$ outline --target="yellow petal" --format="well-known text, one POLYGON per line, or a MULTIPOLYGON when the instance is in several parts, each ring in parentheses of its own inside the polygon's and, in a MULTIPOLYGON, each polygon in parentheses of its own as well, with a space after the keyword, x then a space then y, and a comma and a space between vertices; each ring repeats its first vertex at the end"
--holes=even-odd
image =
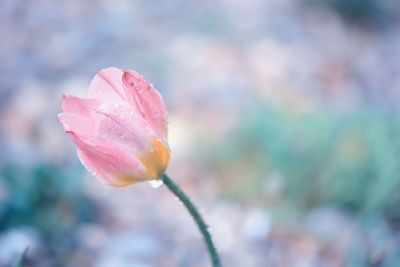
POLYGON ((145 167, 147 172, 147 178, 152 179, 159 178, 162 172, 166 169, 169 159, 170 151, 167 146, 163 143, 157 138, 153 136, 152 140, 152 144, 150 152, 144 154, 139 157, 139 159, 145 167))

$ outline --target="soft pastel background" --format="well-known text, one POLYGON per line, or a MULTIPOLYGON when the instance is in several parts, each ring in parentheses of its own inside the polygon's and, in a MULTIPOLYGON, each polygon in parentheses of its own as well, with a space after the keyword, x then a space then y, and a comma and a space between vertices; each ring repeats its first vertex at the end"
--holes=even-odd
POLYGON ((109 66, 138 70, 162 92, 168 107, 172 157, 168 172, 191 195, 209 224, 225 267, 269 267, 400 266, 400 3, 396 0, 254 0, 157 1, 1 0, 0 8, 0 267, 7 267, 26 246, 31 247, 25 266, 56 267, 196 267, 209 266, 206 251, 196 227, 181 204, 163 187, 154 189, 147 183, 120 189, 103 185, 90 176, 79 163, 72 144, 64 133, 56 118, 62 92, 83 95, 96 70, 109 66))

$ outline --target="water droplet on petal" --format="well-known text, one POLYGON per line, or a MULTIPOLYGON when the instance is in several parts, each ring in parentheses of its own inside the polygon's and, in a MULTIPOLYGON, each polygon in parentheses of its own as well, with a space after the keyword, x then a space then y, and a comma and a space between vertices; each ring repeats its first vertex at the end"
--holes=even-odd
POLYGON ((159 188, 163 183, 164 182, 160 179, 154 179, 156 180, 151 180, 149 181, 150 185, 154 188, 159 188))

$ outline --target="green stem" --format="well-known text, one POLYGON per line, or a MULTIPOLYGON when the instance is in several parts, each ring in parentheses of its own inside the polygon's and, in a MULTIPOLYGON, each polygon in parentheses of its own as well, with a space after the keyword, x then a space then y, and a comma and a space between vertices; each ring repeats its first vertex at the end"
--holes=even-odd
POLYGON ((191 201, 190 199, 179 187, 167 174, 163 173, 161 177, 164 183, 170 190, 185 206, 196 223, 200 231, 203 236, 205 242, 210 256, 213 267, 222 267, 218 254, 207 226, 199 213, 197 209, 191 201))
POLYGON ((28 252, 29 248, 28 247, 24 249, 23 253, 21 253, 21 254, 15 262, 13 266, 14 267, 22 267, 23 264, 26 257, 26 255, 28 252))

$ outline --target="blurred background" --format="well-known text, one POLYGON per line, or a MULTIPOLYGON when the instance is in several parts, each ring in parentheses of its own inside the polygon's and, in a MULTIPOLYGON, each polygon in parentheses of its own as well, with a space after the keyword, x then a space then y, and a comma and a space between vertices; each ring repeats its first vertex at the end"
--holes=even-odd
POLYGON ((208 257, 197 228, 181 204, 162 186, 154 190, 147 182, 124 188, 114 188, 99 183, 84 170, 77 158, 74 147, 58 124, 59 100, 62 92, 85 96, 89 82, 99 69, 110 66, 138 70, 163 93, 169 112, 169 134, 172 156, 168 172, 193 199, 209 224, 225 266, 238 267, 400 266, 400 3, 396 0, 256 0, 153 1, 105 0, 93 1, 3 0, 0 4, 0 192, 0 267, 8 267, 27 245, 30 249, 25 266, 122 267, 209 267, 208 257))

